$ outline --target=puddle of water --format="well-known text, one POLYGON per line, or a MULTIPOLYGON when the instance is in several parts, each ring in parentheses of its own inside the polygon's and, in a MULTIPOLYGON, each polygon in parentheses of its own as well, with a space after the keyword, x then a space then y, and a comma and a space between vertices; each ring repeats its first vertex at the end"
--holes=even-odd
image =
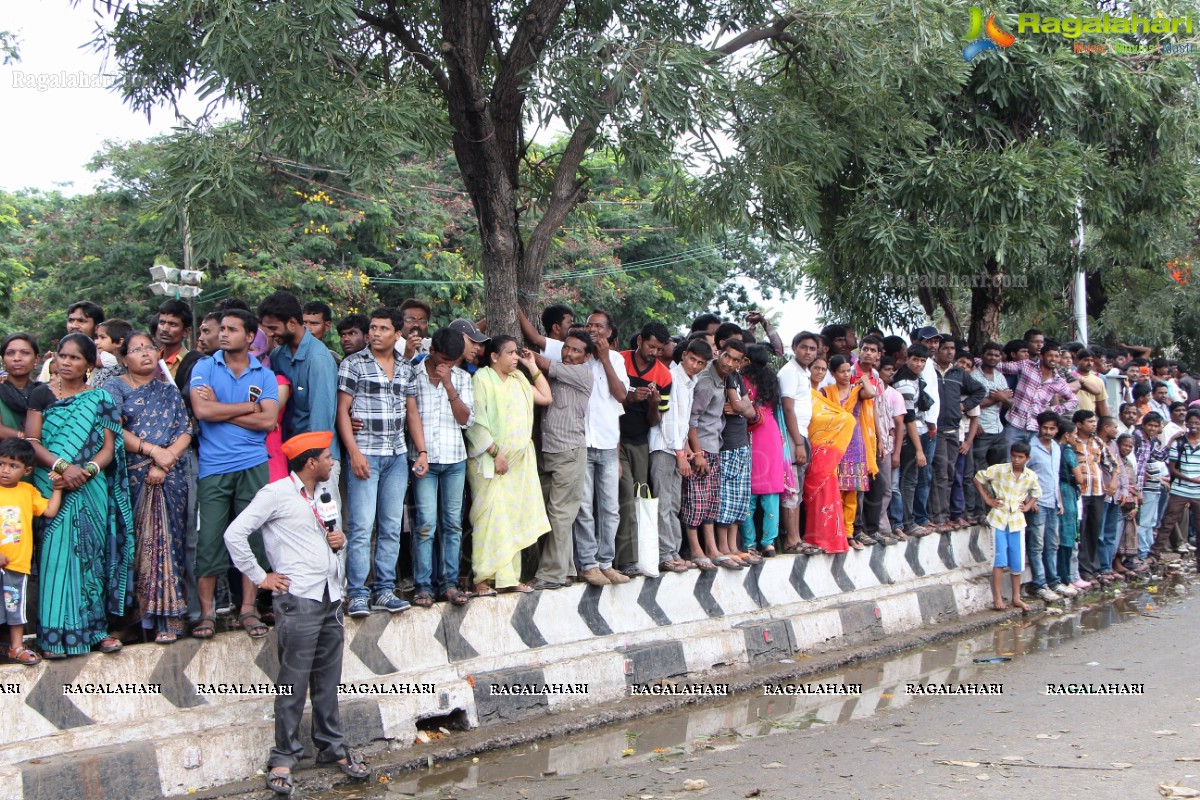
MULTIPOLYGON (((985 683, 1000 676, 1010 663, 1025 657, 1054 650, 1082 637, 1135 618, 1171 616, 1170 604, 1182 598, 1173 594, 1178 579, 1153 582, 1118 598, 1070 610, 1060 616, 1041 613, 1022 621, 882 659, 858 663, 836 671, 806 678, 796 684, 861 684, 861 695, 764 696, 746 693, 679 711, 645 717, 592 731, 489 752, 475 759, 456 761, 394 776, 387 783, 389 794, 402 793, 422 798, 453 796, 455 787, 470 788, 517 778, 564 777, 619 763, 633 764, 667 759, 684 754, 733 746, 739 739, 776 735, 868 718, 888 709, 905 707, 928 698, 906 694, 906 683, 962 684, 985 683), (1005 659, 998 663, 986 663, 991 658, 1005 659)), ((323 800, 362 796, 363 787, 342 786, 314 797, 323 800)))

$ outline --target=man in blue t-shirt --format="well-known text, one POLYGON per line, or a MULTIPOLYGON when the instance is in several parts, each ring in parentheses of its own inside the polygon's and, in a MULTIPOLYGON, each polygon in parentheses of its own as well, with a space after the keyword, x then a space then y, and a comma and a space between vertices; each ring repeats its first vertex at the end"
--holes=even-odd
MULTIPOLYGON (((213 599, 218 575, 225 574, 231 564, 223 539, 226 527, 245 508, 269 479, 266 436, 276 425, 278 413, 278 390, 275 375, 248 353, 258 329, 257 319, 247 311, 229 308, 220 319, 219 352, 198 362, 192 372, 189 393, 195 416, 199 420, 200 436, 197 505, 199 519, 195 571, 202 615, 192 635, 202 639, 213 637, 215 618, 213 599)), ((243 575, 242 604, 238 621, 253 639, 268 634, 255 609, 256 586, 243 575)), ((256 533, 250 539, 261 567, 267 566, 260 535, 256 533)))

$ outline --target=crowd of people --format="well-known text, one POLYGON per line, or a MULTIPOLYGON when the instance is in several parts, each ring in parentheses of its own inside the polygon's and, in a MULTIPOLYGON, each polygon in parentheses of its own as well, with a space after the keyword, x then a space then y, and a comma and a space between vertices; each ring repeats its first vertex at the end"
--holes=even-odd
POLYGON ((600 587, 667 572, 741 570, 779 554, 838 554, 987 523, 996 533, 996 606, 1005 569, 1013 574, 1012 603, 1022 606, 1020 576, 1027 559, 1033 577, 1022 590, 1047 602, 1145 574, 1170 549, 1184 554, 1200 507, 1200 383, 1183 366, 1140 348, 1061 344, 1038 331, 970 353, 963 342, 926 325, 903 337, 833 324, 793 336, 789 352, 768 320, 754 313, 741 324, 705 313, 681 336, 656 321, 643 325, 621 351, 613 316, 600 309, 579 318, 563 304, 543 309, 539 328, 521 314, 522 342, 462 318, 430 334, 431 307, 419 298, 337 321, 328 305, 278 290, 255 306, 227 299, 198 321, 194 350, 187 347, 195 321, 186 302, 166 300, 145 330, 84 300, 68 308, 66 333, 44 359, 35 334, 13 333, 0 346, 0 557, 10 660, 29 665, 92 651, 115 652, 138 637, 167 645, 182 636, 213 637, 226 584, 239 628, 252 638, 265 636, 277 613, 259 598, 285 587, 271 561, 298 555, 259 530, 290 525, 271 497, 288 492, 307 501, 288 512, 329 535, 331 574, 346 584, 316 596, 354 618, 516 592, 556 590, 577 581, 600 587), (642 497, 658 498, 656 519, 637 514, 642 497))

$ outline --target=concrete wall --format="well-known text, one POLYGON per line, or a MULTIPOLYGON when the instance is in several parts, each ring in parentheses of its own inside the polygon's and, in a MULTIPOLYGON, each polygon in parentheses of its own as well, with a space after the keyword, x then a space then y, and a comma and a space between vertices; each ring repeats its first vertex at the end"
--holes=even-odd
MULTIPOLYGON (((560 590, 475 599, 463 608, 440 604, 394 616, 378 613, 361 620, 347 619, 343 682, 406 692, 343 696, 342 719, 352 746, 378 739, 412 742, 419 720, 456 714, 475 727, 619 699, 629 694, 629 686, 700 675, 876 639, 975 612, 991 605, 987 582, 972 580, 990 570, 991 537, 975 528, 832 557, 778 556, 746 571, 690 572, 600 588, 579 584, 560 590), (585 693, 496 697, 492 685, 515 684, 587 684, 585 693)), ((273 737, 271 696, 201 695, 197 684, 271 684, 278 668, 274 634, 257 642, 236 631, 205 642, 186 638, 171 646, 136 646, 114 656, 95 654, 34 667, 0 666, 0 798, 159 797, 247 778, 263 768, 273 737), (158 686, 159 694, 110 695, 66 694, 64 685, 113 685, 158 686)))

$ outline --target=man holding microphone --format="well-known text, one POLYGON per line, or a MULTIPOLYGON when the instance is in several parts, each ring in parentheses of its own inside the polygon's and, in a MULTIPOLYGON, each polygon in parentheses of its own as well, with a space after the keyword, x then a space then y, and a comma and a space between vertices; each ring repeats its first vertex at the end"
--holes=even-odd
POLYGON ((312 739, 318 749, 317 764, 335 764, 346 775, 363 780, 371 773, 360 757, 350 755, 339 727, 338 692, 342 672, 343 636, 342 602, 345 579, 345 537, 340 528, 336 486, 327 485, 334 464, 330 449, 332 432, 308 432, 289 438, 282 447, 291 474, 264 487, 223 534, 232 560, 257 587, 273 591, 279 666, 276 684, 281 690, 274 700, 275 742, 268 764, 267 787, 284 796, 292 792, 292 771, 304 753, 298 734, 306 697, 312 695, 312 739), (275 571, 266 573, 258 566, 247 541, 255 529, 261 529, 268 559, 275 571))

